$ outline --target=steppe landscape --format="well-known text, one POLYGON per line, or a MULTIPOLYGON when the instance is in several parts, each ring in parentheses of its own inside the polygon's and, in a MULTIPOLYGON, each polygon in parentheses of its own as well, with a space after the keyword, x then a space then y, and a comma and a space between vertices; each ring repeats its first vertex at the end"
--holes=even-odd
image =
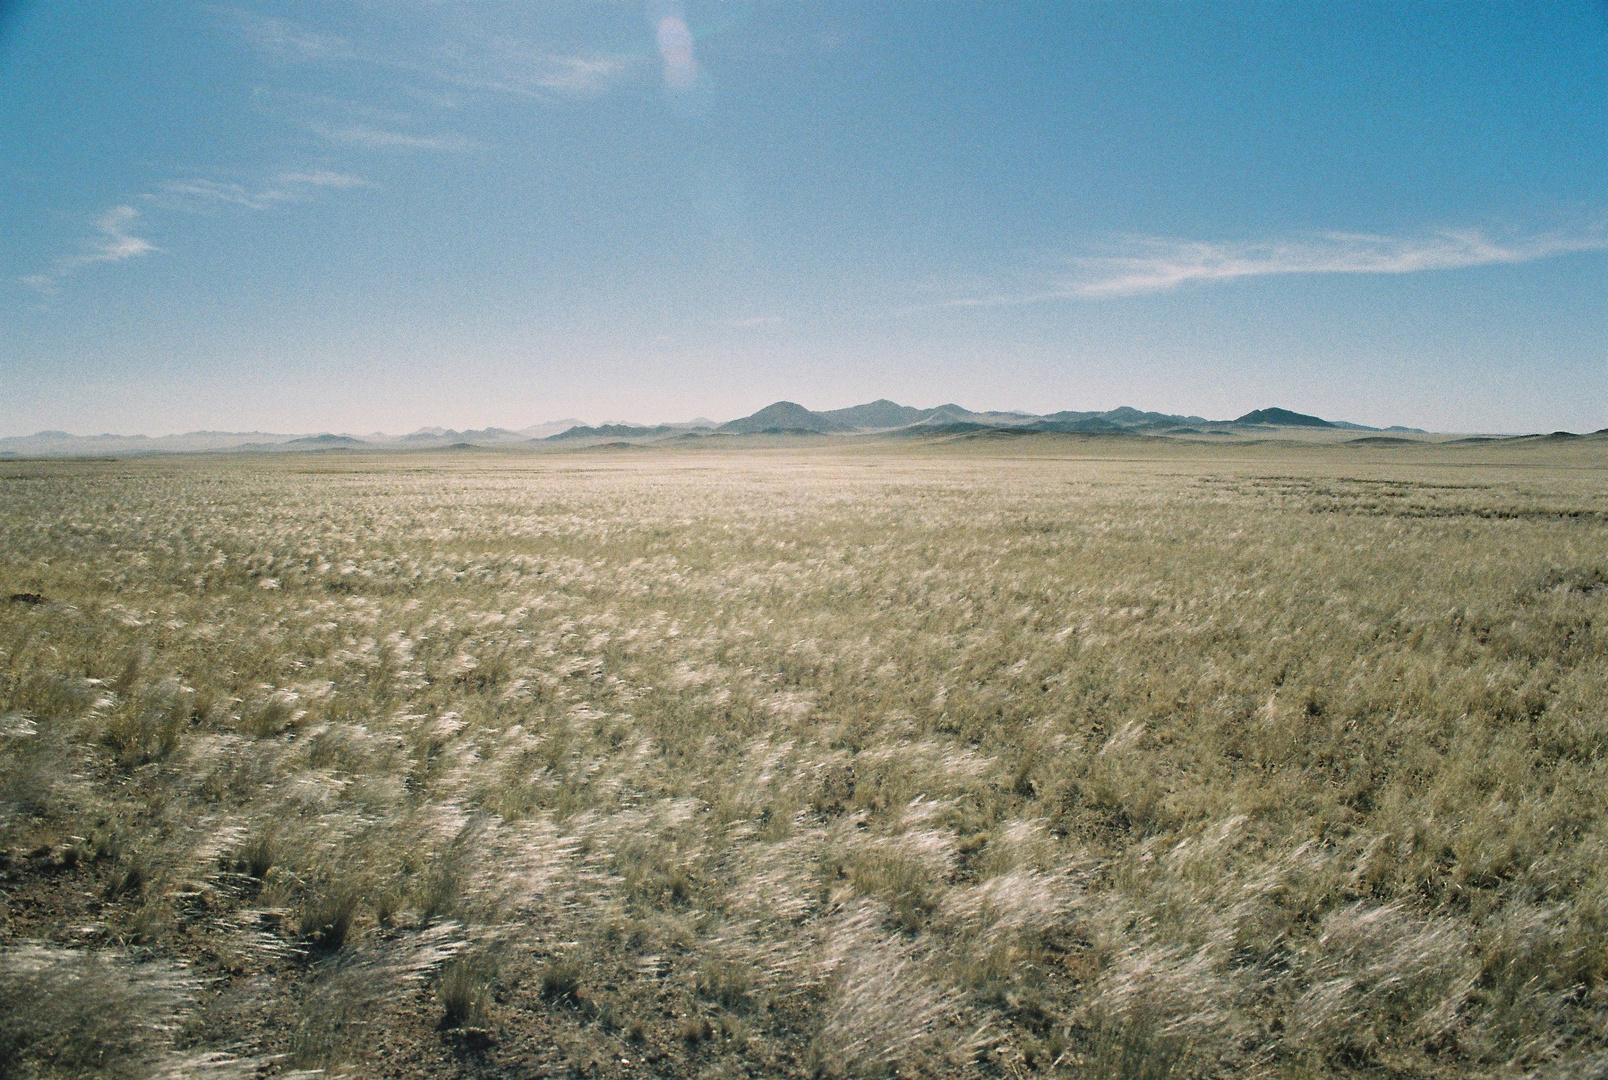
POLYGON ((0 1080, 1608 1080, 1608 0, 1332 3, 1325 0, 1094 0, 1041 4, 740 0, 0 0, 0 1080))
POLYGON ((652 446, 213 455, 0 462, 0 1077, 685 1077, 1490 1078, 1604 1076, 1608 1062, 1608 443, 1601 437, 1450 442, 983 434, 894 439, 753 436, 652 446))

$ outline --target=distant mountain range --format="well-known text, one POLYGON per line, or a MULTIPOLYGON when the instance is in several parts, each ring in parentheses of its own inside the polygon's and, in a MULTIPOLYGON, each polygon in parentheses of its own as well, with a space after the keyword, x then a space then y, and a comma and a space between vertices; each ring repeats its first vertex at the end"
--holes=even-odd
POLYGON ((751 415, 717 426, 712 434, 906 434, 910 435, 957 434, 989 430, 1018 433, 1051 432, 1091 434, 1201 434, 1212 431, 1230 434, 1281 428, 1328 428, 1427 434, 1419 429, 1399 427, 1383 429, 1325 419, 1278 408, 1256 410, 1231 421, 1211 421, 1198 416, 1157 413, 1125 407, 1102 411, 1065 411, 1042 415, 1013 412, 974 412, 954 403, 921 410, 884 399, 854 407, 816 412, 789 401, 776 402, 751 415))
POLYGON ((1128 407, 1102 412, 1061 412, 1045 415, 1010 412, 974 412, 954 403, 921 410, 884 399, 848 408, 817 412, 788 401, 779 401, 751 415, 721 425, 714 430, 719 434, 834 434, 896 432, 914 434, 953 433, 990 428, 1023 431, 1058 431, 1096 433, 1149 430, 1210 423, 1202 418, 1143 412, 1128 407))
POLYGON ((42 431, 32 435, 0 438, 0 456, 108 456, 145 454, 274 451, 299 451, 345 448, 428 448, 465 444, 486 446, 528 444, 581 424, 580 420, 569 418, 514 431, 500 428, 460 431, 436 427, 424 428, 409 435, 393 436, 378 432, 363 436, 327 433, 308 435, 259 432, 200 431, 155 437, 141 435, 127 436, 108 434, 77 436, 61 431, 42 431))
POLYGON ((208 431, 156 437, 105 435, 76 436, 62 431, 44 431, 33 435, 0 438, 0 457, 111 456, 170 453, 275 452, 499 447, 552 448, 618 443, 637 445, 673 440, 712 439, 750 435, 785 436, 838 436, 871 435, 918 437, 1051 433, 1185 437, 1257 436, 1292 429, 1331 429, 1412 435, 1428 434, 1420 429, 1400 427, 1379 428, 1325 419, 1280 408, 1259 409, 1225 422, 1195 416, 1158 413, 1123 407, 1102 411, 1064 411, 1042 415, 1017 412, 976 412, 952 403, 923 409, 881 399, 847 408, 815 411, 790 401, 778 401, 750 415, 721 424, 701 419, 681 424, 640 425, 616 422, 590 426, 572 418, 519 429, 488 428, 462 431, 431 426, 400 437, 377 432, 364 436, 325 433, 312 435, 208 431))

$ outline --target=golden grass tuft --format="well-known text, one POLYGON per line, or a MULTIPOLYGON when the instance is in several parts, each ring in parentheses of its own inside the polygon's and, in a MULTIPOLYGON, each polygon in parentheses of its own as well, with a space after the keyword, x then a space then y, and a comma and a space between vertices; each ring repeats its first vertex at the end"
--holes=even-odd
POLYGON ((8 464, 0 485, 0 590, 50 599, 6 605, 0 628, 0 1076, 388 1075, 1008 1076, 1146 1079, 1591 1076, 1608 1055, 1608 466, 1599 445, 1231 446, 1048 439, 633 455, 287 457, 8 464))

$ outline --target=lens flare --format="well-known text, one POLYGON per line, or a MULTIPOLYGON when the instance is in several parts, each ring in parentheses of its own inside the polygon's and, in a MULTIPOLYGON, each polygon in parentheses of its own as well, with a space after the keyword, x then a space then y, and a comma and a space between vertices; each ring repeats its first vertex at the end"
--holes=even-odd
POLYGON ((657 45, 663 61, 666 87, 673 92, 688 91, 697 84, 698 67, 694 53, 694 38, 684 18, 680 13, 669 13, 660 17, 655 28, 657 45))

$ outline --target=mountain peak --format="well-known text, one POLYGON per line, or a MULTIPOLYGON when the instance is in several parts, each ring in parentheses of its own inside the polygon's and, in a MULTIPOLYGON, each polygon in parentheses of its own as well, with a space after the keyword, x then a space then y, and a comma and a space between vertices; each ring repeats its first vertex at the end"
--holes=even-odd
POLYGON ((1333 428, 1339 425, 1319 417, 1276 407, 1253 410, 1235 419, 1235 423, 1272 425, 1277 426, 1313 427, 1333 428))
POLYGON ((731 421, 721 426, 718 431, 734 433, 836 432, 850 430, 853 426, 825 414, 814 412, 794 402, 784 400, 775 402, 746 417, 731 421))

